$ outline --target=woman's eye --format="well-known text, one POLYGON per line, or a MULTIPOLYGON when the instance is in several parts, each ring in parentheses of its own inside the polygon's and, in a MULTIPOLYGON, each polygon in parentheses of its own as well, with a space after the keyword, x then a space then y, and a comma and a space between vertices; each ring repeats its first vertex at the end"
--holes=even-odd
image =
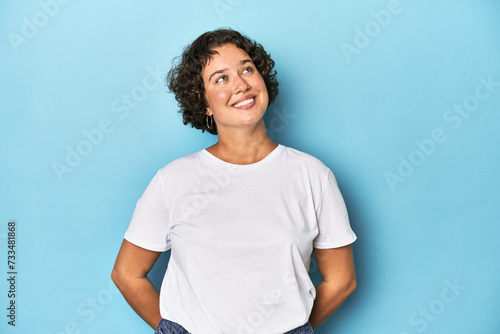
POLYGON ((218 78, 217 77, 216 83, 222 82, 223 81, 227 79, 227 76, 224 75, 222 76, 218 78))
POLYGON ((248 67, 244 69, 243 72, 244 73, 251 72, 254 70, 250 67, 248 67))

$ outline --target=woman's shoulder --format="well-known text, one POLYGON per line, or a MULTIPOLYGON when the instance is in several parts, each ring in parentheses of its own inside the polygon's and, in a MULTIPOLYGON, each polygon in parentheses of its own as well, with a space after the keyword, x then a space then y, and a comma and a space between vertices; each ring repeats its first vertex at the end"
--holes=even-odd
POLYGON ((292 163, 297 165, 306 167, 309 169, 313 169, 319 172, 326 172, 330 169, 319 159, 311 154, 301 151, 297 149, 285 146, 284 149, 284 157, 292 163))
POLYGON ((201 151, 196 151, 198 152, 191 153, 180 157, 173 160, 159 170, 159 174, 163 176, 175 177, 186 172, 195 168, 200 158, 201 151))

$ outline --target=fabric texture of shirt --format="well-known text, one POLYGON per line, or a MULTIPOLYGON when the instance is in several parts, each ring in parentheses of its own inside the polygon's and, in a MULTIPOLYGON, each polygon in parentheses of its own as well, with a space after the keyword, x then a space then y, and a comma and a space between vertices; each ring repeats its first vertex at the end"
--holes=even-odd
POLYGON ((126 240, 143 248, 154 251, 172 250, 160 293, 160 311, 163 318, 176 322, 194 334, 281 334, 306 323, 311 312, 316 292, 308 273, 313 247, 318 249, 337 248, 353 243, 356 237, 350 226, 346 208, 334 176, 328 167, 312 156, 279 144, 264 160, 248 165, 237 165, 228 163, 203 150, 177 159, 158 171, 137 203, 131 222, 125 236, 126 240))

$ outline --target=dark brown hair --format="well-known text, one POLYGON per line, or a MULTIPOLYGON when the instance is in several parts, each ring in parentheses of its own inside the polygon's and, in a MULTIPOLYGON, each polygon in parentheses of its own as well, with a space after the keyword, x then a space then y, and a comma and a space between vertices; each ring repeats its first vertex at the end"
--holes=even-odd
POLYGON ((167 84, 170 91, 175 94, 175 98, 180 108, 179 113, 181 113, 185 125, 190 124, 194 127, 203 131, 207 131, 212 134, 217 134, 217 130, 215 122, 212 129, 208 129, 206 122, 206 117, 205 112, 208 105, 205 98, 202 71, 212 55, 218 53, 213 49, 226 44, 233 44, 248 53, 265 83, 269 97, 269 105, 273 102, 278 94, 278 82, 276 78, 276 71, 273 71, 274 63, 270 56, 261 45, 236 31, 231 29, 219 29, 204 33, 184 49, 179 62, 172 67, 167 76, 167 84))

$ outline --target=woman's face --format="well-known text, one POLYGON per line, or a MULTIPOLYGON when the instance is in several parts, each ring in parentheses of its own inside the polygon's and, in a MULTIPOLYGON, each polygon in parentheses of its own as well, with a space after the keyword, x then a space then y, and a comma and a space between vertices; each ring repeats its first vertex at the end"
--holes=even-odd
POLYGON ((205 90, 205 97, 208 104, 206 115, 213 115, 219 133, 225 130, 254 127, 261 121, 268 105, 268 95, 266 86, 262 77, 253 63, 250 56, 243 50, 232 44, 226 44, 214 49, 219 53, 212 56, 202 72, 205 90))

